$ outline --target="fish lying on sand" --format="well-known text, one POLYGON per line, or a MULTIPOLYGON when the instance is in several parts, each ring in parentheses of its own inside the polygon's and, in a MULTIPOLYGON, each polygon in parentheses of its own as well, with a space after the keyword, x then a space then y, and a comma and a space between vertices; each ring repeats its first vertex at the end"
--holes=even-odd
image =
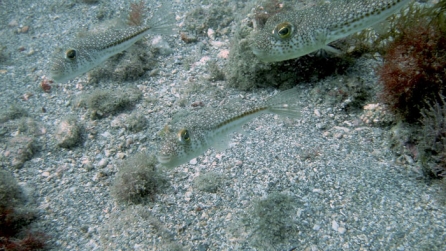
POLYGON ((321 49, 334 52, 339 52, 335 49, 328 46, 329 43, 347 36, 384 21, 388 17, 397 12, 412 0, 332 0, 330 2, 297 11, 288 10, 275 14, 268 19, 264 27, 253 37, 253 53, 261 60, 265 62, 273 62, 296 58, 321 49))
POLYGON ((85 37, 79 38, 74 41, 61 52, 56 55, 51 59, 50 78, 57 82, 65 82, 74 78, 86 72, 99 65, 110 57, 125 50, 142 38, 148 34, 173 34, 175 25, 175 19, 174 15, 171 11, 169 4, 164 4, 145 25, 139 26, 131 26, 121 29, 114 29, 98 34, 91 34, 85 37))
POLYGON ((211 146, 217 149, 223 149, 227 147, 227 140, 228 134, 241 128, 242 125, 265 113, 272 113, 295 118, 299 116, 300 110, 297 104, 297 96, 296 87, 278 94, 266 101, 249 105, 233 105, 221 107, 211 110, 205 109, 189 115, 179 121, 172 121, 171 126, 167 127, 167 133, 157 155, 158 161, 163 165, 169 167, 175 167, 188 161, 202 154, 211 146))

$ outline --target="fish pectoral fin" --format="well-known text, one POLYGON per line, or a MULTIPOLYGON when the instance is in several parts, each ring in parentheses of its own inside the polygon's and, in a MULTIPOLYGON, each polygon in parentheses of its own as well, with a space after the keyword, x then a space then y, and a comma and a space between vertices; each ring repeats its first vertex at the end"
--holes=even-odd
POLYGON ((155 12, 153 17, 148 21, 146 25, 150 28, 149 33, 154 34, 173 35, 177 34, 177 31, 175 15, 172 8, 172 3, 169 1, 165 1, 161 7, 155 12))
POLYGON ((215 141, 212 147, 217 151, 221 152, 224 151, 229 148, 230 144, 230 140, 231 141, 229 137, 225 135, 226 136, 222 137, 215 141))
POLYGON ((300 112, 301 108, 298 104, 298 88, 293 88, 282 92, 274 96, 269 100, 267 101, 268 111, 277 115, 282 116, 293 118, 300 118, 300 112))
POLYGON ((322 48, 322 49, 328 52, 332 53, 336 55, 341 55, 342 53, 343 52, 335 48, 328 45, 327 45, 322 48))
POLYGON ((234 134, 240 134, 244 136, 246 136, 250 133, 248 132, 241 126, 234 128, 233 132, 231 133, 234 134))

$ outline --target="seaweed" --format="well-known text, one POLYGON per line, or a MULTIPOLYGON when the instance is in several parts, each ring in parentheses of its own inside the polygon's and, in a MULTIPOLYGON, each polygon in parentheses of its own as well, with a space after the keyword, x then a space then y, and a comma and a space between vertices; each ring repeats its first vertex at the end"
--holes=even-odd
POLYGON ((48 238, 44 233, 37 231, 32 231, 26 227, 37 217, 35 211, 28 209, 24 203, 25 199, 23 195, 20 187, 17 182, 11 174, 4 170, 0 170, 0 250, 11 251, 28 251, 44 249, 48 238))
POLYGON ((127 24, 131 25, 132 26, 137 26, 141 25, 146 15, 147 9, 144 2, 142 0, 138 2, 134 2, 130 3, 130 12, 129 12, 127 24))
POLYGON ((441 1, 435 6, 428 8, 422 8, 411 5, 409 9, 398 18, 392 26, 388 35, 394 39, 387 46, 383 65, 376 70, 383 88, 380 97, 388 106, 389 110, 393 112, 399 119, 411 122, 417 122, 421 116, 421 110, 428 105, 439 101, 439 94, 446 94, 444 86, 444 80, 446 78, 446 29, 445 1, 441 1))
POLYGON ((422 129, 422 137, 418 145, 421 151, 421 165, 423 168, 424 173, 431 177, 438 178, 442 178, 446 177, 446 104, 445 97, 441 95, 440 101, 426 108, 421 111, 422 119, 421 117, 422 129))

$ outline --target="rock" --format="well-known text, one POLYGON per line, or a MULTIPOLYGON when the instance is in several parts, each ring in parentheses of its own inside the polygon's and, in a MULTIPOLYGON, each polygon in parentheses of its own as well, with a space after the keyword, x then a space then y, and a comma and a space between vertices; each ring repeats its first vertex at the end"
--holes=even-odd
POLYGON ((76 120, 72 118, 68 118, 61 121, 58 125, 56 131, 55 136, 57 143, 60 147, 66 148, 70 148, 76 145, 80 140, 80 135, 81 129, 76 120))
POLYGON ((35 143, 35 139, 31 137, 23 136, 16 136, 8 141, 8 146, 10 150, 9 155, 11 159, 11 164, 13 167, 20 168, 26 161, 31 159, 34 154, 36 150, 35 143))

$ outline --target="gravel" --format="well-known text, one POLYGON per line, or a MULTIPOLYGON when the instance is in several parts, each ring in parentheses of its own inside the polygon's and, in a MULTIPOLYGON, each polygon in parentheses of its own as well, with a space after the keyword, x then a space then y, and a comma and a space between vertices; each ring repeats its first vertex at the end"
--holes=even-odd
MULTIPOLYGON (((51 83, 51 91, 44 92, 40 86, 48 71, 51 54, 78 32, 90 29, 113 18, 125 17, 130 4, 126 1, 98 1, 94 4, 77 1, 7 1, 0 1, 0 49, 0 95, 2 112, 13 106, 26 110, 25 116, 34 121, 35 130, 20 130, 17 117, 3 123, 0 145, 2 168, 12 173, 38 207, 39 215, 31 228, 47 233, 49 250, 291 250, 412 250, 446 250, 446 211, 439 186, 425 178, 416 162, 403 161, 391 151, 389 127, 364 120, 365 110, 345 110, 345 99, 337 100, 335 87, 352 80, 358 82, 376 94, 377 80, 373 70, 379 61, 365 57, 359 58, 345 76, 334 75, 318 82, 300 83, 298 101, 302 108, 302 116, 298 119, 279 118, 273 115, 264 115, 243 127, 244 132, 232 134, 231 146, 224 151, 209 150, 189 163, 170 170, 162 170, 169 184, 140 204, 118 203, 110 191, 121 162, 139 152, 153 153, 162 140, 160 133, 167 122, 177 113, 229 103, 235 100, 242 103, 263 100, 278 92, 271 87, 244 92, 227 87, 224 80, 214 81, 208 71, 206 61, 215 61, 219 67, 227 63, 226 53, 230 48, 231 33, 209 31, 205 34, 191 34, 199 41, 184 43, 179 35, 155 37, 165 53, 154 52, 154 68, 134 80, 113 81, 105 77, 92 83, 86 73, 65 84, 51 83), (77 106, 76 100, 97 90, 117 90, 121 88, 138 88, 142 93, 142 99, 132 106, 97 119, 91 118, 88 108, 77 106), (278 229, 279 241, 272 239, 257 225, 263 218, 254 213, 273 194, 287 195, 287 222, 271 219, 278 229), (83 129, 78 144, 67 148, 58 146, 57 136, 58 126, 68 117, 83 129), (21 152, 9 149, 8 142, 17 137, 26 138, 33 144, 28 155, 18 165, 13 161, 21 152), (122 114, 144 116, 147 120, 141 130, 129 130, 125 119, 118 119, 122 114), (199 189, 198 182, 209 174, 218 176, 218 183, 210 189, 199 189)), ((180 25, 188 13, 200 5, 200 1, 175 1, 174 7, 180 25)), ((247 7, 234 14, 234 21, 228 25, 232 28, 245 16, 247 7)), ((153 37, 148 36, 139 46, 151 47, 153 37)), ((224 1, 224 5, 237 10, 237 1, 224 1)), ((207 1, 205 8, 218 5, 220 1, 207 1)), ((364 105, 379 103, 372 96, 364 105)))

